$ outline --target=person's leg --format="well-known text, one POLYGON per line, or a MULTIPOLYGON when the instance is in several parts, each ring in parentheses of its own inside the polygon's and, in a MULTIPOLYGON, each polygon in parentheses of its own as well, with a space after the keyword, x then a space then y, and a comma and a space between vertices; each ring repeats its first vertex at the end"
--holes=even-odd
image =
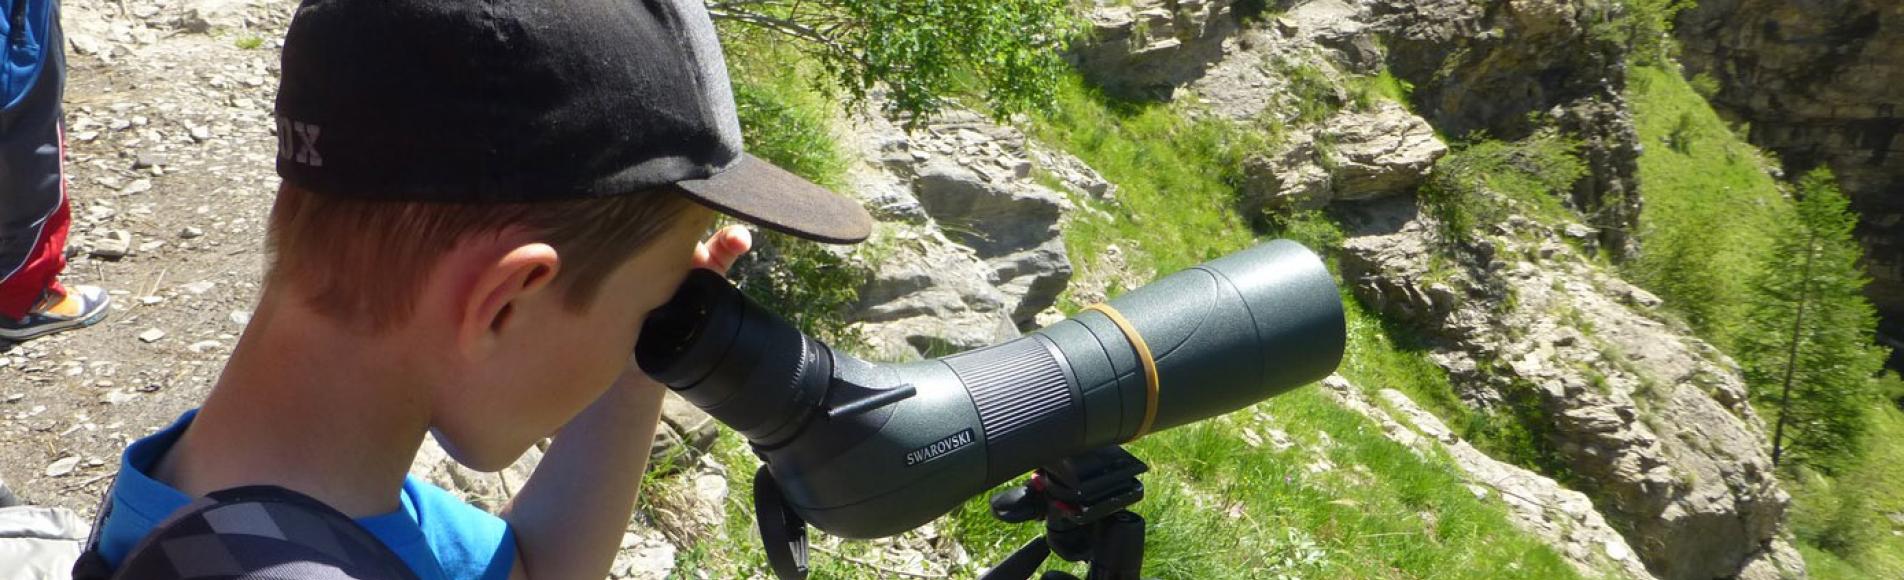
POLYGON ((7 3, 9 21, 6 49, 8 60, 23 54, 40 56, 42 65, 30 75, 17 74, 7 80, 0 104, 0 338, 21 340, 49 332, 88 325, 104 317, 106 295, 97 288, 78 288, 69 293, 57 280, 65 265, 64 249, 70 222, 70 208, 63 177, 63 141, 60 104, 65 76, 63 43, 55 7, 51 0, 13 0, 7 3))

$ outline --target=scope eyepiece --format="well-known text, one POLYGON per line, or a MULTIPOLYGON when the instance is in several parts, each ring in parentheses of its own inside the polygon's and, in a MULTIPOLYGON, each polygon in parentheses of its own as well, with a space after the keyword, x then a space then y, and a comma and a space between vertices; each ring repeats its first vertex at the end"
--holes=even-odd
MULTIPOLYGON (((713 309, 713 302, 724 296, 720 285, 715 285, 697 268, 671 299, 648 316, 641 331, 636 352, 638 365, 652 375, 665 375, 676 379, 670 371, 675 370, 690 347, 697 345, 710 323, 709 314, 713 309)), ((720 348, 701 345, 705 348, 720 348)))
POLYGON ((740 320, 738 315, 744 308, 739 302, 738 291, 717 273, 695 268, 668 302, 650 313, 641 330, 636 351, 637 364, 653 378, 666 384, 699 382, 731 346, 740 320))
POLYGON ((636 361, 642 370, 758 445, 771 446, 793 436, 820 402, 830 380, 832 361, 831 349, 799 332, 797 328, 748 299, 728 281, 712 271, 700 269, 691 272, 676 295, 650 315, 637 342, 636 361))

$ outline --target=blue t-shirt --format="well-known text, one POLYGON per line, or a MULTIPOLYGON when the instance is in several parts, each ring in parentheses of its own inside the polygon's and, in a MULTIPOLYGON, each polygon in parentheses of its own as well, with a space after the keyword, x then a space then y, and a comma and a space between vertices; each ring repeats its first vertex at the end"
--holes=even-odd
MULTIPOLYGON (((465 503, 444 490, 408 475, 401 490, 399 511, 354 520, 395 552, 423 580, 477 579, 506 580, 516 557, 514 533, 502 519, 465 503)), ((99 552, 115 569, 152 527, 191 500, 187 495, 147 475, 161 457, 171 448, 195 416, 195 410, 184 413, 171 427, 131 444, 125 451, 111 500, 111 512, 100 532, 99 552)))
POLYGON ((0 109, 9 109, 22 99, 35 82, 45 64, 48 50, 60 50, 64 47, 46 47, 56 10, 53 0, 0 0, 0 39, 0 109), (19 10, 21 28, 16 29, 10 16, 19 10))

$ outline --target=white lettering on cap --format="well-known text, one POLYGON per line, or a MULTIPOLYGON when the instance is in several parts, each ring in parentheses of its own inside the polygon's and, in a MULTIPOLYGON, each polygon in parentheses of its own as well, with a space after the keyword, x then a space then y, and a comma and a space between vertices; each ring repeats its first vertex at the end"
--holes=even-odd
POLYGON ((321 134, 320 125, 294 121, 281 116, 276 119, 279 139, 278 156, 314 167, 323 167, 323 161, 316 145, 321 134))

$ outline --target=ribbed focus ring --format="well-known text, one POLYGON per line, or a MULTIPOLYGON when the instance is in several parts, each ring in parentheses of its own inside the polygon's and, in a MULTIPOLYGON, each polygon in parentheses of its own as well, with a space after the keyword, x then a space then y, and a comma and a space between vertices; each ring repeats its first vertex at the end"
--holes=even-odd
POLYGON ((945 362, 966 386, 975 403, 987 442, 995 441, 1034 423, 1040 418, 1072 406, 1071 391, 1057 362, 1046 348, 1035 339, 1027 338, 970 354, 948 358, 945 362))

